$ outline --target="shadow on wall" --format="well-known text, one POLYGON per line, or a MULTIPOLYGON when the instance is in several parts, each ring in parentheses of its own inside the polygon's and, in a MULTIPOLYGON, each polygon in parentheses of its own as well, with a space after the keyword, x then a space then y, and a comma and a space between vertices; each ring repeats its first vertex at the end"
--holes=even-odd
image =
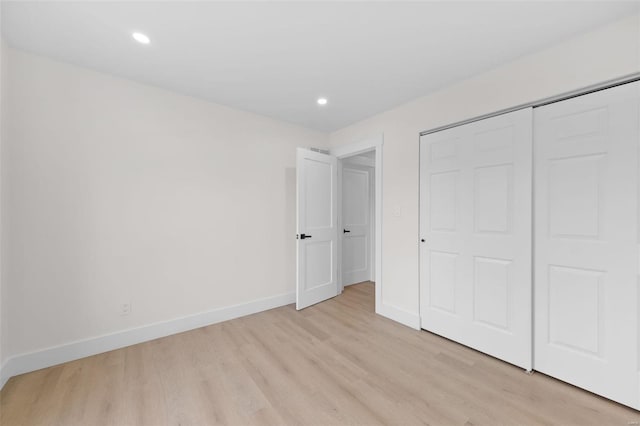
POLYGON ((286 286, 295 292, 296 278, 296 246, 295 239, 297 223, 296 212, 296 167, 285 168, 285 200, 286 206, 284 220, 284 228, 286 231, 285 245, 284 250, 286 262, 285 266, 286 286))

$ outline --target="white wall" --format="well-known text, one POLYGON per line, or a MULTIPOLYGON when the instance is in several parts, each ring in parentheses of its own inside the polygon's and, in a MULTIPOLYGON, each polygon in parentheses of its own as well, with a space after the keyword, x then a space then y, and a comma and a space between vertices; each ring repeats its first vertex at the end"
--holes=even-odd
POLYGON ((4 255, 2 225, 4 215, 3 212, 5 205, 3 198, 4 195, 2 173, 4 157, 2 154, 4 147, 3 143, 5 130, 5 100, 6 86, 5 82, 6 74, 5 70, 7 63, 5 59, 5 53, 6 47, 2 38, 0 36, 0 389, 4 383, 4 379, 2 373, 2 367, 5 362, 5 343, 8 337, 7 328, 8 321, 6 319, 8 310, 5 308, 6 300, 4 296, 5 291, 4 269, 2 268, 4 255))
POLYGON ((396 312, 395 318, 403 318, 397 312, 406 313, 405 318, 415 318, 419 313, 418 254, 418 163, 419 135, 421 131, 587 86, 592 84, 640 71, 640 17, 635 15, 532 55, 527 56, 496 69, 378 115, 333 133, 330 137, 330 145, 334 146, 354 142, 369 136, 384 133, 383 182, 383 231, 382 235, 383 269, 382 303, 387 307, 386 312, 396 312), (400 217, 392 214, 399 211, 400 217))
MULTIPOLYGON (((327 135, 9 49, 3 49, 0 90, 9 97, 2 114, 2 257, 0 288, 0 363, 9 357, 83 339, 294 291, 295 271, 295 146, 327 146, 327 135), (119 306, 131 301, 131 315, 119 316, 119 306)), ((418 314, 418 133, 423 130, 566 91, 640 70, 640 44, 639 17, 633 17, 535 54, 333 133, 329 141, 333 147, 384 132, 383 209, 383 304, 407 318, 418 314)))
POLYGON ((300 146, 327 146, 327 135, 269 119, 9 49, 7 74, 9 127, 4 151, 6 168, 2 171, 6 192, 5 219, 5 277, 10 286, 7 293, 10 334, 5 353, 13 356, 69 342, 295 291, 295 147, 300 146), (132 302, 132 312, 127 316, 119 315, 120 303, 132 302))

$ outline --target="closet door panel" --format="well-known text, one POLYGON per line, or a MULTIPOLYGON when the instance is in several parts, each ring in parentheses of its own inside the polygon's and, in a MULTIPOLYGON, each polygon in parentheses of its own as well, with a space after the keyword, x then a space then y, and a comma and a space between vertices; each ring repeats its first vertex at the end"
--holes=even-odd
POLYGON ((639 407, 638 357, 638 203, 639 83, 631 83, 537 108, 534 113, 535 147, 535 340, 534 369, 630 406, 639 407))
POLYGON ((421 137, 421 239, 425 240, 421 245, 421 320, 423 328, 527 369, 531 368, 531 240, 532 109, 526 109, 421 137))

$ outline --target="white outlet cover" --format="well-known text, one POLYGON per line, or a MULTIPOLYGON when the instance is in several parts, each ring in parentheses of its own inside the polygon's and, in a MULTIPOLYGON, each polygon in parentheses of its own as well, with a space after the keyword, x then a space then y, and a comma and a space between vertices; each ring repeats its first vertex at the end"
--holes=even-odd
POLYGON ((131 303, 122 303, 120 306, 120 315, 126 315, 130 314, 131 310, 131 303))

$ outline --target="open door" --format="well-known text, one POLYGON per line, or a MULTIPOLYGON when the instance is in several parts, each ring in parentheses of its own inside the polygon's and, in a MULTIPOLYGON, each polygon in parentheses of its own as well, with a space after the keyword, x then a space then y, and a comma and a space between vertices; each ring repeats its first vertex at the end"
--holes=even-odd
POLYGON ((337 264, 337 158, 298 147, 297 154, 297 273, 296 308, 299 310, 338 295, 337 264))
POLYGON ((342 210, 339 215, 342 224, 338 233, 342 232, 342 255, 341 260, 342 286, 345 286, 371 280, 371 269, 372 233, 371 225, 372 219, 372 188, 373 168, 369 166, 363 166, 358 164, 346 163, 342 160, 340 168, 341 172, 340 176, 342 192, 342 210))

